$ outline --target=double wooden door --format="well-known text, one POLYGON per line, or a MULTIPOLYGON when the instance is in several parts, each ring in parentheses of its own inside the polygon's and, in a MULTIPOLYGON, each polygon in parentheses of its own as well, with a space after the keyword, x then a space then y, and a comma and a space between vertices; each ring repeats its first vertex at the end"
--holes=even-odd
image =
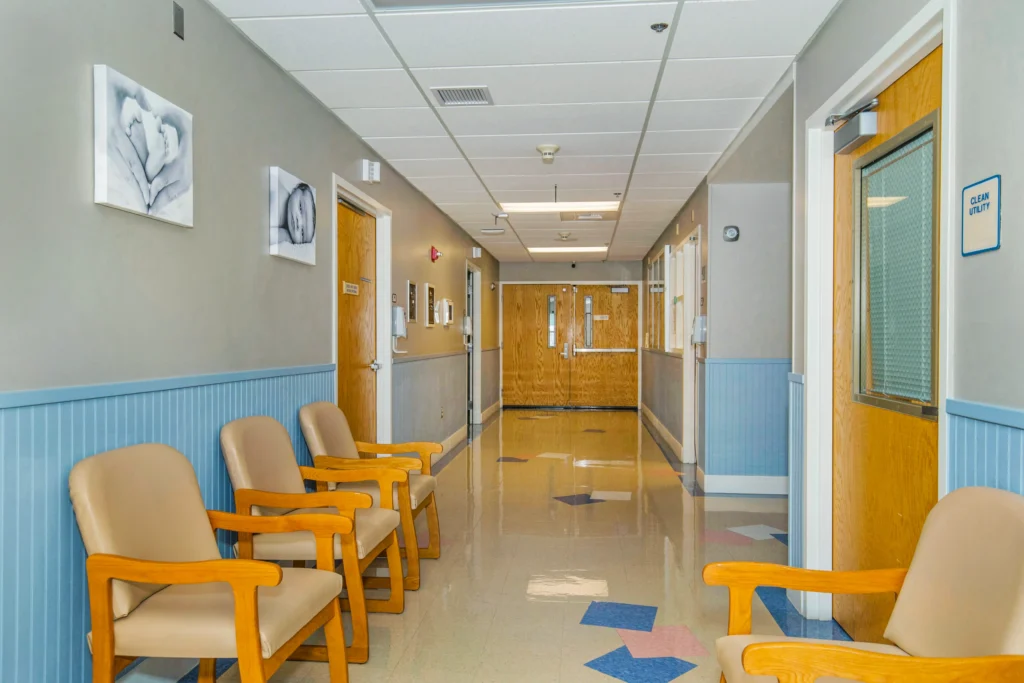
POLYGON ((529 284, 505 286, 503 296, 503 404, 507 406, 583 407, 636 407, 638 399, 638 294, 636 285, 614 285, 529 284))

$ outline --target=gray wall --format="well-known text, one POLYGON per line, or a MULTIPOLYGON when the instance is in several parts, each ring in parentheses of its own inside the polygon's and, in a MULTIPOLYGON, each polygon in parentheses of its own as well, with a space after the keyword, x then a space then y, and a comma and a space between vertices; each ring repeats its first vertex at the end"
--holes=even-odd
POLYGON ((501 264, 500 273, 502 282, 564 282, 609 281, 623 282, 638 281, 642 279, 642 263, 638 261, 625 262, 619 261, 608 261, 606 262, 579 262, 575 269, 568 263, 513 262, 501 264))
MULTIPOLYGON (((1 172, 0 200, 5 209, 4 249, 0 250, 0 287, 9 294, 0 300, 0 390, 29 389, 331 362, 331 255, 332 172, 357 183, 359 159, 375 156, 353 133, 202 0, 180 0, 187 13, 187 41, 172 35, 169 3, 155 0, 112 0, 103 3, 44 0, 8 0, 0 6, 0 80, 6 88, 0 112, 0 157, 9 161, 1 172), (195 229, 182 229, 92 203, 93 163, 92 64, 108 64, 195 115, 195 229), (319 199, 317 265, 313 268, 267 255, 268 166, 279 165, 317 187, 319 199)), ((475 242, 385 164, 381 184, 362 188, 394 211, 394 283, 427 276, 456 301, 464 290, 465 252, 475 242), (431 266, 426 251, 434 243, 447 255, 431 266)), ((414 327, 406 347, 416 354, 459 348, 462 339, 454 329, 425 331, 414 327)), ((485 302, 484 340, 496 339, 497 306, 485 302)), ((497 262, 485 257, 485 279, 497 279, 497 262)))
MULTIPOLYGON (((795 341, 792 352, 793 372, 804 373, 804 321, 805 301, 804 292, 806 216, 805 212, 806 150, 805 126, 807 119, 904 25, 927 4, 928 0, 844 0, 797 60, 795 91, 795 157, 793 183, 796 212, 793 218, 793 312, 792 337, 795 341)), ((973 5, 985 2, 972 2, 971 12, 962 11, 969 17, 973 14, 973 5)))
POLYGON ((791 183, 793 170, 793 121, 794 111, 793 86, 791 85, 781 95, 729 157, 715 166, 709 174, 708 179, 711 184, 740 183, 791 183))
POLYGON ((683 403, 682 390, 684 361, 681 356, 645 350, 642 357, 642 403, 652 411, 679 443, 683 442, 683 403))
POLYGON ((398 443, 408 441, 431 441, 440 442, 452 435, 467 424, 468 390, 468 361, 466 352, 450 355, 404 358, 395 363, 393 370, 393 382, 395 390, 393 396, 393 442, 398 443))
POLYGON ((789 184, 710 185, 710 245, 708 297, 710 313, 708 324, 708 356, 716 358, 788 358, 791 349, 790 304, 791 251, 790 242, 791 191, 789 184), (736 225, 741 229, 740 240, 726 243, 721 236, 726 225, 736 225))
POLYGON ((501 353, 499 348, 483 350, 481 357, 482 372, 481 383, 481 390, 482 396, 480 406, 482 412, 500 401, 500 388, 501 378, 500 373, 501 353))
POLYGON ((1020 191, 1024 168, 1024 130, 1013 123, 1012 114, 1024 106, 1021 70, 1024 59, 1020 38, 1024 28, 1024 5, 1018 0, 977 0, 961 6, 958 24, 957 95, 954 105, 956 109, 954 186, 957 190, 954 226, 958 233, 952 237, 956 250, 952 272, 954 316, 952 398, 1024 409, 1024 357, 1018 344, 1024 336, 1024 319, 1019 300, 1024 288, 1024 243, 1020 239, 1024 197, 1020 191), (959 255, 960 188, 998 173, 1002 175, 1002 245, 1000 250, 966 258, 959 255))

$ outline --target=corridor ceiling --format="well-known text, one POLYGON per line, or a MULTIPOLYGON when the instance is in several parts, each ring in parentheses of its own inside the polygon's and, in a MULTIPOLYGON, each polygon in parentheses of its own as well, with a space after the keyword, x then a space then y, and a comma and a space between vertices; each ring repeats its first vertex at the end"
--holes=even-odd
POLYGON ((212 0, 213 4, 274 61, 290 73, 395 168, 501 261, 637 260, 642 258, 828 15, 838 0, 688 0, 677 2, 513 2, 427 6, 423 0, 381 0, 379 8, 367 0, 212 0), (625 201, 617 221, 561 222, 558 214, 512 214, 502 235, 482 235, 483 228, 494 228, 499 202, 552 202, 556 183, 559 201, 625 201), (441 107, 431 87, 488 86, 493 106, 441 107), (527 247, 594 247, 606 245, 608 254, 529 254, 527 247), (553 164, 543 164, 536 147, 549 142, 561 146, 553 164), (650 27, 660 22, 670 26, 659 34, 650 27), (562 232, 571 232, 572 243, 559 240, 562 232))

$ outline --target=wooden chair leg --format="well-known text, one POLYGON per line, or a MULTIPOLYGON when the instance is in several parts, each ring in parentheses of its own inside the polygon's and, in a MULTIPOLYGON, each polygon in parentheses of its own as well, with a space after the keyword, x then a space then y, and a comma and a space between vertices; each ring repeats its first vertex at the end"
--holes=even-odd
POLYGON ((427 516, 429 539, 428 546, 424 548, 419 548, 419 554, 421 558, 432 559, 438 559, 440 556, 440 531, 438 514, 435 494, 432 492, 429 497, 425 512, 427 516))
POLYGON ((388 600, 367 600, 367 609, 371 612, 378 613, 401 614, 404 610, 404 584, 402 572, 402 564, 397 531, 392 531, 391 536, 391 541, 386 550, 390 587, 390 594, 388 600))
POLYGON ((418 590, 420 586, 420 563, 418 543, 416 535, 415 522, 410 500, 407 498, 400 501, 401 526, 405 543, 404 554, 408 560, 404 585, 405 590, 418 590))
POLYGON ((348 669, 345 649, 345 643, 340 602, 336 599, 333 604, 331 619, 325 624, 324 628, 329 666, 329 683, 348 683, 348 669))
POLYGON ((216 659, 200 659, 199 663, 197 683, 216 683, 216 659))
POLYGON ((727 683, 726 676, 725 678, 724 674, 723 672, 720 679, 720 683, 727 683))
POLYGON ((241 683, 268 683, 264 664, 259 627, 256 586, 246 589, 234 588, 236 643, 241 683))
POLYGON ((360 572, 358 559, 346 557, 343 561, 343 570, 348 598, 341 601, 341 606, 350 610, 352 617, 353 638, 352 645, 347 648, 346 656, 348 661, 354 663, 365 663, 368 659, 368 628, 367 605, 362 577, 360 572))

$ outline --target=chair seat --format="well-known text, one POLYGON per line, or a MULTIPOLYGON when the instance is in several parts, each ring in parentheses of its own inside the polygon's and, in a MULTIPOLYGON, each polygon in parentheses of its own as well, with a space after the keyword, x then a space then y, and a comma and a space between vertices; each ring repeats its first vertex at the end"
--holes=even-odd
MULTIPOLYGON (((414 510, 419 507, 436 488, 436 477, 429 475, 424 475, 410 472, 409 483, 411 505, 414 510)), ((380 486, 375 483, 338 483, 337 490, 367 493, 372 496, 376 507, 380 507, 380 486)), ((399 508, 399 489, 395 485, 393 503, 395 510, 399 508)))
MULTIPOLYGON (((237 658, 233 592, 227 582, 191 585, 172 585, 153 594, 127 616, 114 622, 115 655, 129 657, 208 658, 237 658)), ((342 575, 312 569, 284 568, 282 582, 276 587, 258 587, 258 611, 262 657, 269 658, 336 597, 343 588, 342 575)))
MULTIPOLYGON (((298 531, 293 532, 255 535, 253 541, 254 558, 261 560, 316 560, 316 548, 315 537, 312 532, 298 531)), ((358 559, 363 559, 392 532, 398 528, 401 520, 397 511, 378 508, 362 508, 355 511, 355 530, 358 559)), ((337 514, 337 508, 309 508, 290 511, 288 515, 299 514, 337 514)), ((341 538, 337 534, 334 538, 334 551, 336 559, 341 559, 341 538)))
MULTIPOLYGON (((806 638, 795 638, 782 636, 738 635, 719 638, 716 642, 717 658, 728 683, 777 683, 778 679, 771 676, 754 676, 745 672, 742 665, 742 653, 747 646, 757 643, 774 642, 787 642, 818 643, 831 642, 806 638)), ((837 642, 840 646, 876 653, 907 656, 905 652, 894 646, 871 643, 849 642, 837 642)), ((855 681, 831 677, 818 678, 817 683, 858 683, 855 681)))

